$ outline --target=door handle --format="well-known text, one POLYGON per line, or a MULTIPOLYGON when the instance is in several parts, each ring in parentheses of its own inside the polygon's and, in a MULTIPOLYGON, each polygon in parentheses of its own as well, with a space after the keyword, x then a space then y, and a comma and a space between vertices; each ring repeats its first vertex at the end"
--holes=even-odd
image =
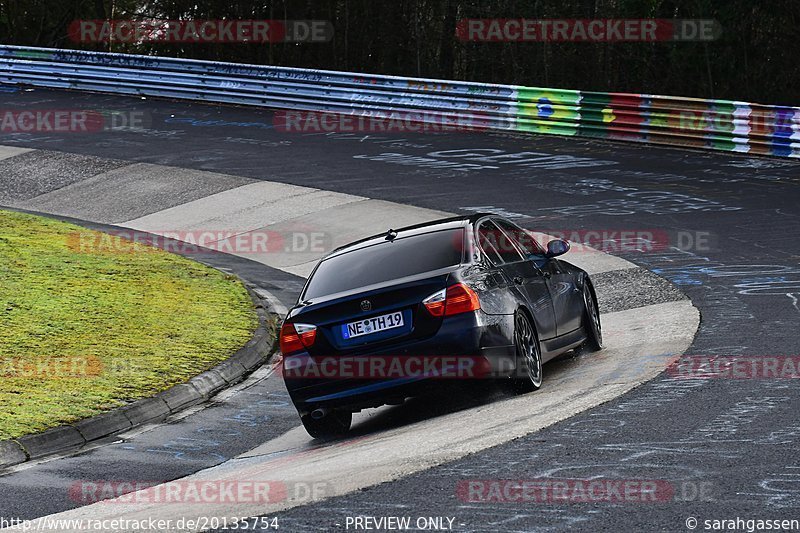
POLYGON ((515 276, 513 279, 513 282, 518 285, 522 285, 524 282, 523 278, 519 276, 515 276))

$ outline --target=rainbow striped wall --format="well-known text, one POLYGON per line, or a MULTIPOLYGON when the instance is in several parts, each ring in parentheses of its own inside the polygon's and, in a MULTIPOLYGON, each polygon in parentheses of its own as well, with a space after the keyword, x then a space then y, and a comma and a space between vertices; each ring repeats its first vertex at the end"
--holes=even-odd
POLYGON ((477 130, 509 130, 539 134, 567 135, 784 157, 800 157, 800 108, 742 102, 640 94, 606 93, 401 77, 319 70, 302 69, 84 51, 7 46, 0 46, 0 85, 57 88, 126 95, 149 96, 207 102, 376 117, 398 117, 415 122, 470 125, 477 130))

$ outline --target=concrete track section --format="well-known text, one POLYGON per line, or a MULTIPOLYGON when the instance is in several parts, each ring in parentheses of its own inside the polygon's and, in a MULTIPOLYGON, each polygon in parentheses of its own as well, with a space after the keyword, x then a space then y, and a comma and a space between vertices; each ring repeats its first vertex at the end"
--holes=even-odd
MULTIPOLYGON (((800 394, 791 380, 755 375, 743 380, 712 374, 686 379, 648 367, 665 365, 672 350, 658 345, 659 319, 650 314, 663 311, 681 329, 675 345, 701 357, 796 357, 800 289, 798 189, 800 166, 795 162, 557 138, 457 134, 285 133, 273 131, 271 112, 41 91, 2 97, 8 106, 103 108, 147 113, 149 128, 84 135, 9 134, 0 144, 42 152, 3 152, 0 173, 12 177, 3 202, 35 209, 37 198, 61 188, 75 190, 94 175, 117 176, 120 168, 139 164, 172 167, 224 176, 229 184, 217 190, 198 177, 199 194, 172 199, 173 191, 149 186, 139 206, 125 207, 125 194, 107 193, 93 202, 119 204, 119 223, 166 233, 178 224, 251 233, 266 227, 325 233, 315 215, 384 201, 401 209, 420 208, 419 217, 493 210, 541 232, 585 238, 603 252, 590 267, 599 288, 607 331, 619 324, 625 334, 608 338, 608 354, 630 353, 631 329, 644 357, 624 369, 656 377, 636 388, 626 372, 596 384, 589 368, 604 374, 603 353, 547 365, 544 389, 517 399, 501 388, 438 397, 363 414, 351 438, 323 445, 304 439, 290 406, 272 407, 283 385, 272 375, 252 388, 268 395, 251 402, 242 392, 182 420, 85 454, 55 460, 0 478, 1 514, 37 517, 81 506, 66 495, 75 481, 116 479, 161 481, 250 475, 273 481, 339 477, 310 498, 291 493, 256 512, 278 518, 283 531, 344 530, 352 517, 447 516, 458 531, 685 530, 687 518, 790 518, 800 504, 795 463, 788 453, 800 439, 795 417, 800 394), (666 482, 670 497, 637 506, 634 501, 470 501, 457 488, 470 480, 547 480, 593 479, 666 482), (218 202, 215 198, 238 190, 283 190, 307 196, 309 211, 283 215, 268 196, 218 202), (53 153, 44 165, 56 178, 23 180, 35 155, 53 153), (619 231, 649 236, 649 247, 625 247, 619 231), (686 293, 703 315, 697 336, 691 341, 692 308, 680 293, 686 293), (572 380, 588 384, 585 393, 570 395, 572 380), (355 458, 376 467, 376 476, 363 471, 355 458), (484 430, 476 436, 468 427, 471 423, 484 430)), ((192 506, 146 502, 83 506, 89 516, 136 516, 141 513, 200 515, 192 506)), ((290 250, 301 255, 266 253, 257 262, 235 257, 252 275, 267 278, 257 265, 272 261, 288 281, 292 271, 303 274, 323 250, 290 250)), ((52 195, 46 211, 78 214, 74 205, 59 205, 52 195)), ((211 514, 227 515, 239 506, 210 505, 211 514)), ((585 255, 575 250, 566 258, 580 264, 585 255)), ((390 220, 391 211, 371 211, 390 220)))

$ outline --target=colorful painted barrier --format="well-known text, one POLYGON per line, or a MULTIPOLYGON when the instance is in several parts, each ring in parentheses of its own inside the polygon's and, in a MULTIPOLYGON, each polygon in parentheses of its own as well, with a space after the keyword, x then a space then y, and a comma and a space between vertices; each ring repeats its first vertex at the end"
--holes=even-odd
POLYGON ((137 95, 307 111, 319 111, 368 117, 408 117, 421 122, 456 123, 478 129, 507 130, 540 134, 569 135, 787 157, 800 157, 800 108, 756 104, 744 102, 639 94, 609 93, 373 75, 345 72, 289 68, 71 50, 0 46, 0 85, 57 88, 126 95, 137 95))

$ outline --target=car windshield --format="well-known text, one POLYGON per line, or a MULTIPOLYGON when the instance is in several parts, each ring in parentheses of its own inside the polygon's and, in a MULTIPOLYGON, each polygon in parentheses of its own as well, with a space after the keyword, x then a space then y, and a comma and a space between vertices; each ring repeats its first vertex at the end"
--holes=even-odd
POLYGON ((307 300, 375 284, 458 265, 462 262, 464 241, 464 228, 456 228, 398 238, 392 241, 386 241, 329 258, 322 261, 310 280, 302 298, 307 300))

